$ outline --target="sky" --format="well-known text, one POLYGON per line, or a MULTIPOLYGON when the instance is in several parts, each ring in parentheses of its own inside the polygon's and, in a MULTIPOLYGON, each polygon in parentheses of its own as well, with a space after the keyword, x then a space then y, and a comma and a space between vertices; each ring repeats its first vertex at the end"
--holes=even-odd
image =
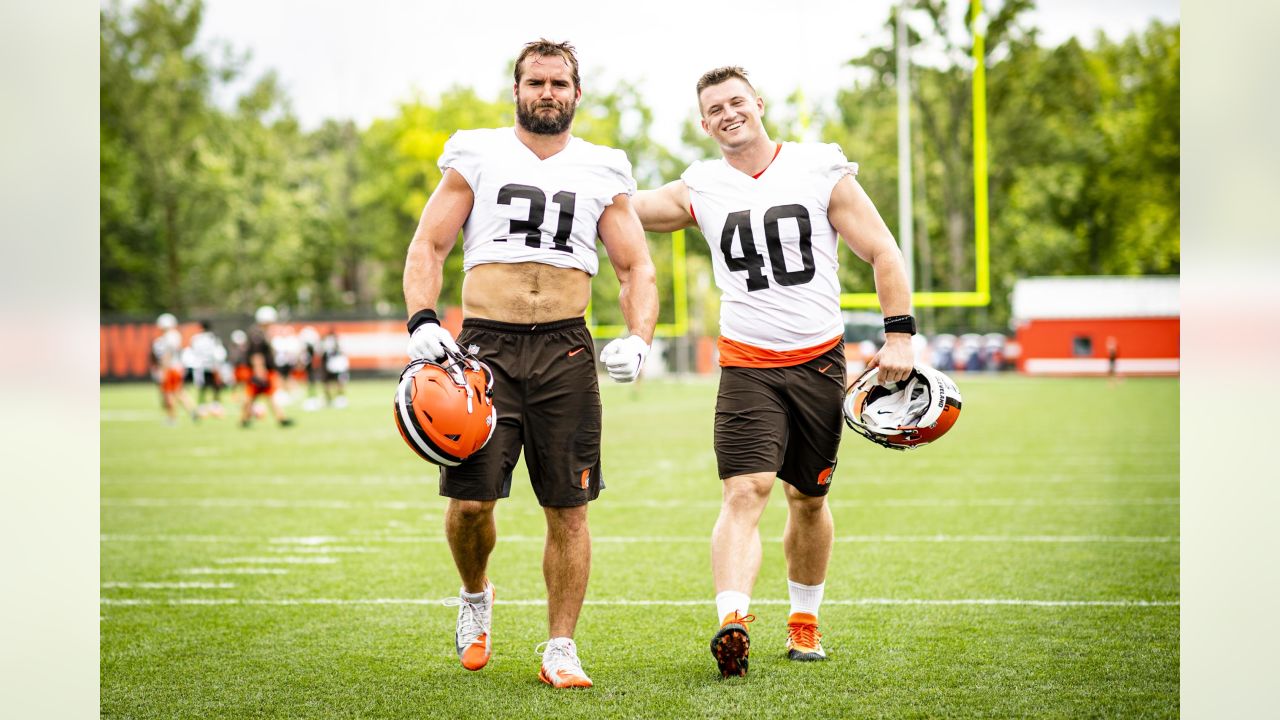
MULTIPOLYGON (((351 118, 363 127, 375 118, 393 115, 397 103, 420 93, 429 99, 453 85, 470 86, 483 98, 494 98, 511 87, 510 63, 525 42, 540 37, 571 41, 578 49, 584 92, 591 93, 592 82, 607 89, 623 79, 637 84, 654 113, 653 135, 661 144, 677 149, 683 122, 695 113, 694 83, 705 70, 729 64, 745 66, 762 97, 781 100, 798 88, 815 107, 831 107, 837 90, 853 81, 853 71, 844 62, 889 37, 884 27, 893 0, 740 1, 732 5, 658 0, 630 4, 571 0, 545 4, 504 0, 433 2, 406 0, 269 0, 207 0, 201 42, 221 41, 251 54, 250 77, 272 68, 279 75, 296 115, 308 129, 329 118, 351 118)), ((1041 0, 1030 21, 1041 30, 1042 42, 1056 44, 1074 35, 1090 42, 1099 30, 1117 37, 1146 26, 1151 19, 1178 21, 1178 0, 1041 0)), ((966 2, 951 0, 961 13, 966 2)))

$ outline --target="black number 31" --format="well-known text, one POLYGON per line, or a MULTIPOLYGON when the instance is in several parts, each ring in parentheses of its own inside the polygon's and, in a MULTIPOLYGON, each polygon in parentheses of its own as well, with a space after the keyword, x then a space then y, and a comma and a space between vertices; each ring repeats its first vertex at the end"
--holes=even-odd
MULTIPOLYGON (((497 200, 499 204, 510 205, 513 199, 520 198, 527 200, 529 204, 529 216, 524 220, 511 219, 508 231, 514 235, 522 233, 525 235, 525 244, 530 247, 541 247, 541 226, 544 218, 546 206, 546 197, 542 189, 522 184, 508 184, 500 189, 497 200)), ((556 233, 553 237, 552 249, 572 253, 574 249, 568 244, 572 230, 576 199, 575 193, 567 191, 559 191, 552 198, 552 202, 558 204, 560 208, 556 233)), ((507 238, 494 238, 498 242, 506 242, 507 238)))

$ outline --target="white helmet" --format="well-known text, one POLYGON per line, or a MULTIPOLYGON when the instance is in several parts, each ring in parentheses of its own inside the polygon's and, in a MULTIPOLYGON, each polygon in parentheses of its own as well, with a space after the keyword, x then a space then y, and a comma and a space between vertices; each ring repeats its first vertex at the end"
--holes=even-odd
POLYGON ((166 312, 157 317, 156 324, 157 327, 162 330, 169 330, 177 327, 177 318, 172 314, 166 312))
POLYGON ((878 368, 871 368, 858 377, 847 392, 843 408, 846 422, 851 429, 881 446, 902 450, 926 445, 944 435, 955 423, 960 413, 962 402, 957 386, 948 376, 930 366, 916 364, 907 380, 890 384, 886 387, 878 384, 878 368))
POLYGON ((275 308, 265 304, 257 309, 254 316, 256 324, 264 325, 276 322, 278 317, 275 308))
POLYGON ((232 342, 237 345, 247 342, 247 335, 243 329, 236 329, 231 332, 230 338, 232 342))
POLYGON ((320 337, 318 332, 314 326, 304 326, 298 333, 299 338, 307 345, 313 346, 318 344, 320 337))

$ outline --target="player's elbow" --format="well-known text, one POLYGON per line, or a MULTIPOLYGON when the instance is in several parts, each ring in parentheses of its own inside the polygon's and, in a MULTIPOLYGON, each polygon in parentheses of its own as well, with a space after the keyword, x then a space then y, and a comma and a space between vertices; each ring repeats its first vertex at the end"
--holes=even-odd
POLYGON ((620 284, 627 286, 656 286, 656 270, 654 265, 648 257, 631 264, 624 273, 619 273, 620 284))

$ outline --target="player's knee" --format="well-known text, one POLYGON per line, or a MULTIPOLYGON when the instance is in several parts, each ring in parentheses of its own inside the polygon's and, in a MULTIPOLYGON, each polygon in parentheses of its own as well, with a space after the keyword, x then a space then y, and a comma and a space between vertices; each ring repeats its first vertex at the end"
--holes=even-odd
POLYGON ((450 503, 450 514, 460 521, 467 523, 479 522, 485 520, 492 514, 495 503, 491 501, 465 500, 453 499, 450 503))
POLYGON ((771 483, 751 476, 741 476, 725 480, 723 500, 725 506, 735 509, 753 509, 768 501, 771 489, 771 483))
POLYGON ((549 530, 554 533, 570 535, 588 532, 588 526, 586 506, 559 508, 549 507, 545 509, 549 530))
POLYGON ((788 496, 788 504, 791 513, 802 520, 823 515, 826 511, 826 496, 813 497, 797 494, 788 496))

